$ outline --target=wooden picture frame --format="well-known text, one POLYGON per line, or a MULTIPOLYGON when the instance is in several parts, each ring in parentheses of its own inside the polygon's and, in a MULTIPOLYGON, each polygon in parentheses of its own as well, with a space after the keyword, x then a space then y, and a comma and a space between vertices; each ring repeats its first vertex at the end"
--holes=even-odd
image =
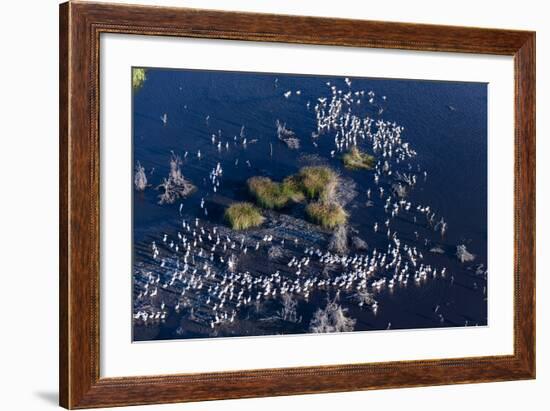
POLYGON ((197 10, 193 9, 68 2, 60 5, 60 315, 60 405, 69 409, 315 393, 528 379, 535 378, 535 32, 412 24, 197 10), (217 39, 246 40, 443 52, 477 53, 513 56, 515 76, 515 132, 514 355, 469 358, 308 367, 118 378, 100 378, 99 365, 100 342, 99 335, 99 195, 99 59, 100 37, 101 33, 113 33, 217 39))

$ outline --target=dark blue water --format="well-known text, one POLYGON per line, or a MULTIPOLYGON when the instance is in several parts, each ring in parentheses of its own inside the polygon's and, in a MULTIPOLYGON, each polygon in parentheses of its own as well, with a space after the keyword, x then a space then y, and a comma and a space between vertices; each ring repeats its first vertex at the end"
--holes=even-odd
MULTIPOLYGON (((377 190, 370 171, 351 171, 343 168, 339 158, 329 156, 334 147, 333 134, 328 134, 314 140, 310 136, 316 129, 314 107, 319 97, 331 97, 327 81, 341 89, 348 90, 343 78, 296 75, 148 69, 146 82, 133 95, 133 156, 145 169, 151 187, 143 192, 134 192, 134 246, 148 247, 153 238, 159 243, 163 233, 173 236, 180 230, 182 217, 199 217, 217 225, 223 225, 223 207, 209 200, 213 195, 207 175, 219 161, 225 172, 217 195, 233 201, 250 200, 245 183, 247 178, 257 175, 268 176, 278 181, 300 169, 304 155, 317 155, 326 163, 357 184, 358 195, 348 207, 350 223, 372 247, 386 248, 387 239, 384 233, 373 233, 373 222, 381 223, 387 218, 380 197, 373 195, 374 207, 365 207, 367 189, 377 190), (183 158, 182 173, 199 188, 193 195, 172 205, 159 205, 156 187, 168 173, 171 150, 183 158), (275 124, 277 120, 284 122, 302 142, 300 150, 291 150, 278 141, 275 124), (218 150, 211 140, 212 133, 224 142, 230 142, 229 149, 218 150), (243 124, 249 144, 234 144, 234 137, 239 137, 243 124), (209 211, 207 218, 200 207, 201 198, 205 198, 209 211), (294 91, 288 99, 283 96, 287 90, 294 91), (166 113, 166 124, 160 119, 166 113), (183 202, 182 216, 178 209, 183 202), (196 154, 200 150, 201 160, 196 154)), ((402 136, 419 155, 410 163, 427 173, 426 181, 419 173, 419 182, 406 199, 412 203, 427 205, 449 224, 444 238, 424 224, 413 224, 410 220, 397 218, 392 223, 402 241, 421 249, 427 263, 447 268, 454 275, 431 281, 422 287, 408 286, 377 295, 381 308, 377 314, 360 309, 350 302, 343 303, 356 320, 356 330, 386 329, 389 322, 392 328, 424 328, 487 324, 486 278, 474 272, 480 264, 487 266, 487 85, 478 83, 352 78, 352 89, 376 92, 376 104, 362 103, 356 114, 397 123, 405 128, 402 136), (472 263, 460 263, 454 254, 458 244, 464 244, 476 257, 472 263), (444 249, 444 254, 429 253, 429 249, 436 245, 444 249)), ((139 340, 202 337, 212 336, 201 331, 186 331, 183 319, 187 314, 168 310, 168 321, 146 326, 136 324, 133 337, 139 340)), ((285 328, 279 324, 276 331, 262 325, 262 331, 238 331, 226 335, 244 335, 307 332, 307 324, 285 328)), ((307 319, 327 298, 321 297, 299 302, 299 312, 307 319)), ((133 254, 135 267, 148 259, 137 251, 133 254)))

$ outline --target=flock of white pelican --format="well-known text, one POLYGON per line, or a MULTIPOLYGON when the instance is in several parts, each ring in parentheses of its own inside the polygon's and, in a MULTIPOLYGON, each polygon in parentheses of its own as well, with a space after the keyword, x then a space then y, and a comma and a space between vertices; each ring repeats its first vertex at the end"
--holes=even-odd
MULTIPOLYGON (((386 250, 377 250, 349 255, 341 255, 324 250, 312 244, 301 249, 300 241, 289 241, 297 252, 276 262, 280 268, 269 274, 237 270, 239 257, 255 252, 264 258, 274 244, 284 247, 285 238, 278 239, 272 234, 261 235, 261 229, 254 236, 233 235, 224 227, 214 226, 197 219, 191 222, 182 221, 182 230, 173 238, 165 234, 159 243, 153 242, 150 249, 152 259, 157 262, 160 270, 144 272, 141 276, 140 291, 137 296, 138 302, 147 302, 150 307, 157 306, 161 309, 140 310, 135 313, 134 318, 145 323, 163 320, 166 315, 166 299, 170 301, 176 311, 192 307, 195 318, 205 320, 213 328, 226 322, 233 322, 240 309, 282 297, 286 293, 294 298, 307 300, 314 290, 341 291, 350 294, 365 292, 375 295, 386 288, 405 287, 411 284, 420 285, 428 280, 446 276, 446 268, 439 269, 423 262, 423 255, 417 248, 401 243, 395 231, 386 250)), ((371 308, 376 312, 379 306, 373 298, 371 308)))

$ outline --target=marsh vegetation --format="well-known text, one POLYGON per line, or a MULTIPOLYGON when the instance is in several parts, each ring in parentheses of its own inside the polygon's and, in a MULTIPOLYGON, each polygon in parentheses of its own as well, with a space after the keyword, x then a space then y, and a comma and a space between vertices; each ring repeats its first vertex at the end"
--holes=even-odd
POLYGON ((280 209, 286 206, 291 202, 298 202, 303 201, 304 197, 302 193, 291 178, 287 178, 281 183, 274 182, 269 177, 260 177, 256 176, 248 179, 247 183, 250 192, 254 197, 259 206, 270 209, 280 209))
POLYGON ((247 202, 242 202, 238 203, 235 203, 228 207, 225 213, 225 217, 231 228, 235 230, 243 230, 261 225, 265 219, 262 215, 259 209, 252 204, 247 202))
POLYGON ((326 195, 327 191, 333 188, 337 181, 337 175, 331 168, 324 166, 310 166, 304 167, 299 171, 297 177, 300 185, 309 199, 317 199, 326 195))
POLYGON ((334 203, 322 201, 316 201, 307 205, 306 209, 306 213, 311 220, 313 222, 325 228, 331 229, 345 224, 348 216, 344 209, 338 203, 334 203))
POLYGON ((348 215, 338 200, 338 175, 331 168, 324 166, 307 166, 300 169, 298 173, 285 178, 282 183, 274 182, 269 177, 256 176, 248 179, 247 183, 249 191, 260 207, 268 209, 281 209, 291 204, 308 200, 305 210, 306 214, 312 222, 328 229, 332 229, 346 223, 348 215))
POLYGON ((134 90, 136 90, 140 88, 146 80, 146 70, 143 68, 133 68, 132 73, 132 86, 134 90))
POLYGON ((376 164, 376 160, 374 156, 368 154, 360 151, 355 145, 349 151, 342 156, 342 160, 345 167, 351 169, 357 170, 358 169, 364 169, 369 170, 373 169, 376 164))

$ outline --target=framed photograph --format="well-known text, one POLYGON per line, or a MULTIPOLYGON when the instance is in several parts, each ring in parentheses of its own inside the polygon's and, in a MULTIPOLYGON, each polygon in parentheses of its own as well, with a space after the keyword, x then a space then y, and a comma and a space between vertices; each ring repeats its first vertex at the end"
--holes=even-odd
POLYGON ((535 32, 209 11, 192 9, 71 2, 60 5, 60 404, 68 409, 527 379, 535 378, 535 32))

